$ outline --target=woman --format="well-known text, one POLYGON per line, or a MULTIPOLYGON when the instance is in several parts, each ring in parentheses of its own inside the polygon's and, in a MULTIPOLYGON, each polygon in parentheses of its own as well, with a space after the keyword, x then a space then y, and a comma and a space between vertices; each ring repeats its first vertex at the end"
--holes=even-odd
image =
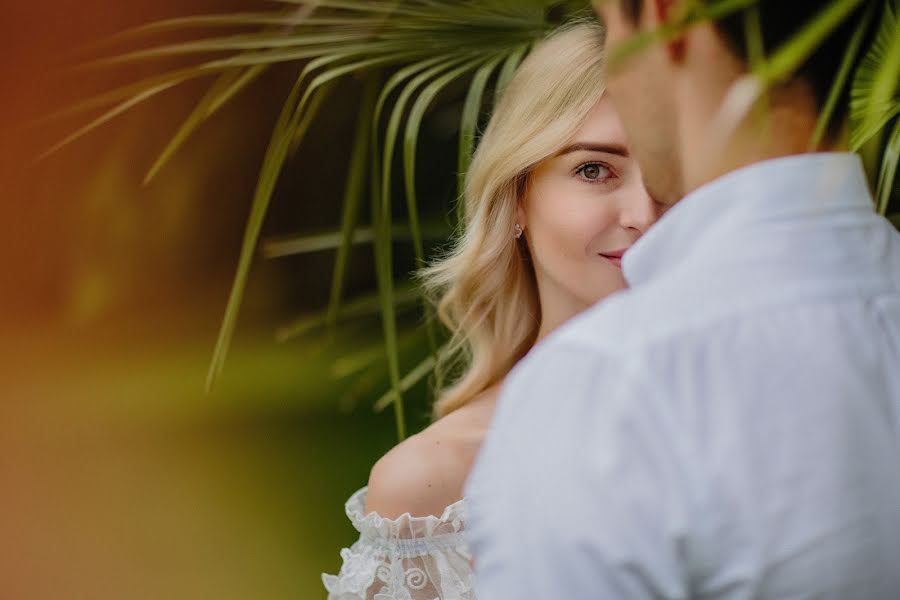
POLYGON ((438 301, 440 316, 453 332, 449 355, 461 358, 463 372, 452 387, 443 391, 435 408, 436 422, 391 450, 372 469, 368 486, 352 496, 345 509, 362 536, 351 548, 342 551, 344 563, 339 576, 323 575, 330 599, 474 599, 471 565, 462 532, 466 524, 463 485, 489 425, 501 383, 517 361, 556 326, 626 285, 621 272, 621 256, 657 217, 657 207, 643 187, 637 164, 629 155, 625 136, 613 107, 603 95, 602 32, 596 24, 580 23, 562 29, 539 45, 521 65, 492 116, 467 175, 465 231, 450 255, 424 272, 423 281, 438 301))

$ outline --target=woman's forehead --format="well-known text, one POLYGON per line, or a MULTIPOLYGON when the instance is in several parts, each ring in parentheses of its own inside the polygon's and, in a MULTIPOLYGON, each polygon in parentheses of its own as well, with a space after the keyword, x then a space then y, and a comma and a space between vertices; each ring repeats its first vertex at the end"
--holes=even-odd
POLYGON ((588 142, 619 145, 628 148, 628 140, 618 114, 613 103, 605 93, 589 112, 582 125, 573 137, 574 143, 588 142))

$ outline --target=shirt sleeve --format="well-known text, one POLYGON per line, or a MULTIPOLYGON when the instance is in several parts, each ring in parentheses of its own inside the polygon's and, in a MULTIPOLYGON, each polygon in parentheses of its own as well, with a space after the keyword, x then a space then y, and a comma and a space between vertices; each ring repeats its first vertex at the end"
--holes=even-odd
POLYGON ((563 598, 570 600, 605 598, 672 599, 689 597, 689 575, 686 568, 692 515, 697 509, 689 489, 696 478, 688 467, 692 464, 679 416, 645 382, 654 375, 642 372, 639 365, 603 355, 574 341, 551 340, 535 350, 514 370, 502 392, 492 427, 465 490, 470 502, 469 539, 475 562, 479 597, 485 600, 563 598))
POLYGON ((441 516, 412 517, 407 513, 395 519, 384 518, 376 513, 363 514, 365 488, 351 498, 345 507, 348 516, 360 535, 352 546, 341 551, 342 565, 337 575, 323 574, 322 579, 330 600, 473 600, 472 572, 469 553, 463 534, 465 519, 465 504, 461 502, 448 507, 441 516))

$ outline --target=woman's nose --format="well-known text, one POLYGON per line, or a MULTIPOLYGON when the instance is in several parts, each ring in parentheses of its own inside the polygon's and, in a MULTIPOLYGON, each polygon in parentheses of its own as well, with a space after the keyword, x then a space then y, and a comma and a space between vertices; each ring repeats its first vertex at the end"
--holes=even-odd
POLYGON ((660 204, 653 199, 647 191, 642 183, 635 194, 631 194, 624 198, 621 210, 620 222, 623 227, 643 233, 661 216, 662 212, 660 204))

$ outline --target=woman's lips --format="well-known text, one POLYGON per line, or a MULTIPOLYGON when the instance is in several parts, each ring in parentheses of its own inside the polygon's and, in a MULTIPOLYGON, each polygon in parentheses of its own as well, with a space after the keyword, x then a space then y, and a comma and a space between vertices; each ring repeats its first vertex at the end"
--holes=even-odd
POLYGON ((609 256, 610 255, 601 254, 601 256, 616 266, 616 267, 621 269, 621 262, 622 264, 621 258, 617 257, 609 256))
POLYGON ((627 249, 628 248, 613 251, 600 253, 600 257, 601 256, 606 259, 617 267, 621 269, 622 261, 622 257, 627 249))

